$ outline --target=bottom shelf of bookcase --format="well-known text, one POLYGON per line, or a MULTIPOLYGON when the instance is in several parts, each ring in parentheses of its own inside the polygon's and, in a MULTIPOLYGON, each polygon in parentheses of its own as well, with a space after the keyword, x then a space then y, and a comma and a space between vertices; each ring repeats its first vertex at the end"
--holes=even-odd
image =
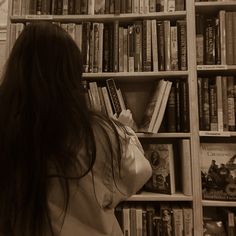
POLYGON ((127 201, 192 201, 194 197, 185 195, 182 193, 177 193, 170 195, 166 194, 162 194, 149 192, 142 192, 139 194, 137 194, 130 197, 127 201))

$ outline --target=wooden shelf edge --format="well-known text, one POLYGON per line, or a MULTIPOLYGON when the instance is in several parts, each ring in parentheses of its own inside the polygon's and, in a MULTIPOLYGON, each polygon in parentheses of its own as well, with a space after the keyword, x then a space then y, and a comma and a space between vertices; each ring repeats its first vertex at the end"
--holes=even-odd
POLYGON ((11 21, 15 22, 24 21, 44 20, 63 21, 75 21, 73 22, 80 21, 111 21, 118 20, 123 21, 141 19, 156 19, 169 18, 173 19, 175 18, 177 19, 186 17, 186 11, 176 11, 174 12, 156 12, 145 14, 136 13, 124 14, 111 14, 79 15, 37 15, 15 16, 11 16, 11 21))
POLYGON ((181 193, 171 194, 173 195, 162 194, 147 192, 142 192, 141 194, 137 194, 130 197, 127 201, 192 201, 193 199, 193 197, 191 196, 187 196, 181 193))
POLYGON ((236 132, 230 131, 222 131, 224 132, 216 131, 199 131, 199 136, 202 137, 234 137, 236 136, 236 132))
POLYGON ((236 201, 225 201, 209 200, 202 200, 202 205, 205 206, 220 207, 236 207, 236 201))
POLYGON ((191 134, 189 133, 160 133, 154 134, 142 133, 138 132, 136 133, 139 139, 140 138, 190 138, 191 134))
POLYGON ((93 79, 110 78, 110 77, 117 78, 129 78, 133 79, 133 78, 137 79, 141 79, 146 80, 147 78, 151 78, 162 77, 162 78, 169 77, 187 77, 188 75, 188 71, 161 71, 157 72, 110 72, 92 73, 83 73, 83 77, 87 79, 93 79))

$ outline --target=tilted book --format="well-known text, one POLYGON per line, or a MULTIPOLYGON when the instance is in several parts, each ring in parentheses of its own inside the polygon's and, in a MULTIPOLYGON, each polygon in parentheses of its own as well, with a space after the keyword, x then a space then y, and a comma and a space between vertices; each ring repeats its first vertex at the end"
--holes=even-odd
POLYGON ((145 185, 144 188, 149 191, 166 194, 171 194, 175 193, 175 183, 174 166, 174 162, 173 145, 171 144, 146 144, 148 145, 143 145, 145 153, 145 156, 149 161, 151 165, 152 169, 152 175, 151 177, 145 185))
POLYGON ((231 200, 236 201, 236 165, 235 161, 236 157, 236 147, 235 143, 202 143, 200 151, 201 164, 202 186, 202 193, 204 199, 215 200, 231 200))
POLYGON ((156 86, 153 93, 152 93, 143 116, 142 122, 140 126, 140 131, 145 132, 152 132, 156 119, 157 115, 158 115, 162 99, 164 95, 167 84, 167 81, 163 80, 160 80, 156 85, 156 86))

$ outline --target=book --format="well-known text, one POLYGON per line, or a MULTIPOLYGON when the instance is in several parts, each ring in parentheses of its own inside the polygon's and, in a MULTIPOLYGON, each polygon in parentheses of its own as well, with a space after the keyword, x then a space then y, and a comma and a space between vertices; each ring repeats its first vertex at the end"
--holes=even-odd
POLYGON ((163 80, 160 80, 156 85, 154 91, 151 95, 145 111, 144 114, 140 127, 140 131, 143 132, 152 132, 155 123, 156 117, 160 108, 161 102, 164 95, 165 89, 167 85, 167 81, 163 80))
POLYGON ((122 110, 122 106, 120 102, 121 101, 121 97, 119 100, 119 97, 121 93, 119 92, 118 91, 114 80, 112 79, 107 79, 106 82, 107 87, 110 97, 111 102, 113 107, 114 112, 119 116, 119 114, 120 114, 122 110))
POLYGON ((184 235, 187 236, 191 236, 195 235, 193 233, 193 212, 192 208, 184 207, 183 208, 183 217, 184 231, 184 235))
POLYGON ((173 223, 173 227, 174 235, 177 236, 182 236, 184 232, 183 233, 184 228, 183 215, 183 209, 178 206, 174 206, 172 207, 173 223))
POLYGON ((182 174, 181 178, 183 194, 190 196, 192 195, 192 185, 191 160, 190 139, 181 139, 180 142, 179 146, 180 148, 179 153, 180 151, 181 164, 182 174))
POLYGON ((157 133, 161 125, 165 112, 167 104, 167 103, 171 89, 172 83, 171 81, 167 81, 167 83, 164 94, 161 101, 160 108, 157 114, 156 118, 152 132, 155 133, 157 133))
POLYGON ((144 186, 145 189, 149 191, 166 194, 171 194, 175 193, 175 183, 174 162, 173 145, 171 144, 144 144, 143 146, 145 154, 145 156, 149 161, 151 165, 152 169, 152 176, 147 182, 144 186))
POLYGON ((202 189, 203 199, 216 200, 229 200, 236 201, 236 165, 235 161, 236 157, 236 145, 233 143, 202 143, 200 147, 201 172, 202 178, 202 189))

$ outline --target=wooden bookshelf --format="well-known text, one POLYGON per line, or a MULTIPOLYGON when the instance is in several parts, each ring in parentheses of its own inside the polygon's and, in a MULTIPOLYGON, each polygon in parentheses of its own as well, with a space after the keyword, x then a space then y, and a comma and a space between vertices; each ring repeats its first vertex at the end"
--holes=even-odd
MULTIPOLYGON (((187 53, 188 69, 184 71, 180 71, 134 72, 112 72, 84 73, 82 77, 89 81, 104 82, 107 78, 112 78, 123 86, 127 88, 127 93, 131 98, 134 110, 137 111, 137 116, 142 116, 144 109, 138 109, 139 104, 134 91, 138 91, 143 84, 152 83, 157 80, 162 79, 169 79, 172 81, 179 80, 183 80, 187 81, 189 94, 188 96, 189 110, 189 119, 190 129, 188 132, 162 133, 160 132, 156 134, 137 133, 138 138, 142 141, 154 141, 157 143, 161 140, 162 143, 172 141, 177 143, 182 139, 186 139, 190 140, 191 154, 192 186, 193 192, 192 196, 187 196, 182 193, 178 193, 170 195, 145 192, 130 197, 128 201, 172 202, 178 202, 178 204, 182 202, 187 202, 191 205, 193 212, 194 235, 197 236, 203 235, 203 230, 202 226, 203 218, 203 207, 236 207, 236 202, 224 201, 211 201, 202 199, 201 171, 200 156, 200 148, 201 142, 205 141, 214 142, 219 139, 225 142, 229 142, 229 139, 235 140, 236 135, 236 131, 226 131, 222 132, 214 131, 203 131, 199 129, 198 87, 197 80, 198 76, 231 75, 236 73, 236 65, 197 65, 196 40, 196 13, 210 16, 215 15, 221 10, 232 11, 236 11, 236 1, 228 1, 220 2, 216 1, 208 2, 196 2, 193 0, 186 0, 185 11, 167 12, 159 12, 144 14, 131 13, 127 14, 80 15, 33 15, 13 16, 11 11, 9 12, 8 27, 10 30, 10 23, 23 23, 44 20, 52 22, 70 23, 93 22, 105 23, 118 21, 123 24, 138 21, 155 19, 160 21, 169 20, 172 22, 178 20, 186 20, 187 24, 187 53)), ((149 94, 146 84, 143 88, 148 91, 140 95, 146 98, 149 94)), ((9 9, 12 9, 12 0, 9 0, 9 9)), ((11 35, 8 32, 8 43, 11 35)), ((140 102, 144 106, 145 102, 140 102)))

